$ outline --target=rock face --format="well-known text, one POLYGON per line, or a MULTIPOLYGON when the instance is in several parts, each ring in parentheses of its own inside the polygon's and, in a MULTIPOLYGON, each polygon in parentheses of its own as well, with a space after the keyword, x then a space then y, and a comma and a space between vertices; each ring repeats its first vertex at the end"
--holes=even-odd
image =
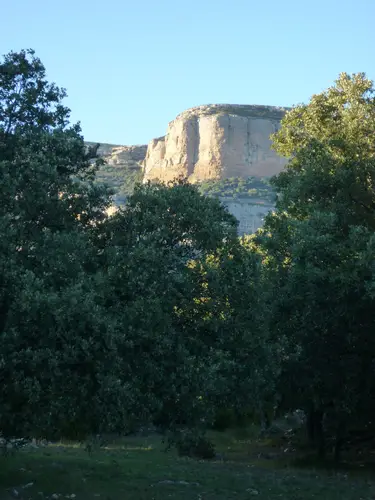
POLYGON ((263 226, 264 219, 267 214, 274 209, 275 205, 267 201, 260 199, 235 199, 221 198, 220 200, 227 208, 230 213, 235 216, 239 223, 238 228, 238 234, 241 235, 255 233, 259 228, 263 226))
MULTIPOLYGON (((108 165, 114 166, 125 167, 131 169, 142 169, 142 163, 146 157, 147 145, 126 146, 107 144, 100 144, 97 154, 106 160, 108 165)), ((96 144, 92 142, 86 142, 85 144, 89 147, 96 144)))
POLYGON ((178 115, 176 119, 169 123, 167 136, 151 140, 148 146, 145 160, 143 161, 144 181, 155 180, 167 182, 181 176, 186 177, 193 183, 209 179, 220 179, 234 177, 268 177, 281 172, 287 161, 270 149, 271 143, 269 136, 279 129, 280 122, 288 108, 245 105, 209 105, 192 108, 178 115))

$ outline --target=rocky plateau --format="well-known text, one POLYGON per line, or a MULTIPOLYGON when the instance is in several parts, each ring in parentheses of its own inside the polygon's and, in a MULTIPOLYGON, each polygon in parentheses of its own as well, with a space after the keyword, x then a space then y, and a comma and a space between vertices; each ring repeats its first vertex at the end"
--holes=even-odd
POLYGON ((288 160, 277 155, 271 148, 270 136, 279 129, 281 120, 288 108, 253 105, 238 105, 214 104, 195 107, 185 111, 169 124, 166 136, 154 139, 148 145, 146 157, 142 164, 144 171, 144 181, 150 180, 169 181, 179 177, 187 177, 192 183, 212 179, 223 179, 233 177, 269 177, 280 172, 288 160))
POLYGON ((281 120, 288 108, 256 105, 241 105, 213 104, 194 107, 183 112, 170 122, 165 136, 153 139, 146 145, 130 146, 103 144, 99 147, 98 154, 106 159, 108 165, 134 170, 142 169, 144 183, 148 180, 166 182, 181 177, 187 177, 192 183, 212 179, 223 179, 233 177, 269 177, 280 172, 288 160, 277 155, 271 148, 270 135, 279 129, 281 120))

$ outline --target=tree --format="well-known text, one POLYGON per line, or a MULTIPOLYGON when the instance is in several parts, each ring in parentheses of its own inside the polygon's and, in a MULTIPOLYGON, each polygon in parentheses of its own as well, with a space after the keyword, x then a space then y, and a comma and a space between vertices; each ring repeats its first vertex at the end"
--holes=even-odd
POLYGON ((372 138, 375 131, 375 107, 373 82, 367 78, 363 72, 351 75, 341 73, 333 86, 320 94, 313 95, 309 104, 295 106, 282 119, 280 130, 272 136, 274 150, 285 157, 292 157, 305 148, 310 146, 312 141, 318 141, 327 147, 328 152, 341 159, 356 158, 364 159, 373 157, 375 153, 375 146, 372 138))
MULTIPOLYGON (((267 268, 268 277, 273 285, 271 316, 271 337, 284 345, 283 368, 279 386, 286 409, 303 408, 308 416, 309 436, 320 448, 320 453, 324 453, 323 430, 323 416, 329 436, 333 434, 340 438, 344 427, 347 431, 355 420, 361 420, 363 425, 368 425, 369 413, 364 411, 366 400, 371 415, 373 364, 375 348, 372 333, 374 327, 373 298, 369 290, 373 281, 373 265, 370 250, 373 244, 373 233, 362 227, 352 226, 346 238, 342 238, 342 230, 334 214, 315 212, 303 221, 289 220, 289 238, 283 243, 288 245, 282 264, 266 240, 268 257, 272 256, 267 268)), ((286 225, 286 220, 279 222, 281 228, 286 225)))
POLYGON ((369 224, 374 227, 375 190, 375 148, 373 138, 375 131, 375 102, 372 82, 361 73, 350 76, 344 73, 340 75, 334 86, 321 94, 313 96, 309 104, 298 106, 288 112, 282 121, 281 129, 273 136, 273 147, 280 155, 293 157, 287 169, 275 180, 275 187, 282 192, 282 199, 278 203, 296 216, 302 216, 311 207, 317 207, 340 214, 340 219, 343 224, 369 224))
POLYGON ((105 219, 104 209, 110 204, 105 189, 93 185, 92 179, 95 168, 89 160, 78 125, 69 126, 69 110, 61 104, 66 92, 45 80, 45 68, 32 50, 7 54, 0 66, 0 181, 1 185, 0 222, 0 334, 1 338, 0 377, 2 383, 0 421, 0 428, 5 435, 27 435, 32 432, 48 434, 90 432, 109 414, 99 400, 110 377, 108 362, 113 353, 103 354, 104 337, 110 336, 111 328, 104 319, 97 291, 101 278, 98 268, 97 254, 92 239, 95 226, 105 219))
POLYGON ((219 408, 228 407, 241 412, 245 407, 258 408, 258 398, 272 388, 274 363, 269 363, 272 354, 261 326, 263 319, 260 306, 259 260, 245 245, 241 245, 236 233, 237 222, 217 200, 200 195, 195 186, 181 182, 171 186, 149 185, 138 186, 126 205, 106 224, 103 245, 108 256, 104 264, 108 274, 108 287, 105 291, 106 307, 119 328, 118 341, 119 359, 122 369, 121 379, 138 396, 128 403, 128 411, 139 420, 142 410, 144 418, 152 419, 163 428, 175 431, 184 426, 202 432, 212 424, 219 408))
POLYGON ((293 109, 283 120, 281 129, 274 137, 275 150, 292 158, 287 169, 273 181, 279 194, 276 211, 267 217, 264 229, 258 238, 264 253, 266 273, 271 284, 271 337, 284 339, 285 350, 280 385, 285 405, 289 408, 302 408, 307 411, 310 436, 316 440, 322 455, 325 449, 324 435, 334 436, 336 459, 353 421, 365 428, 371 419, 374 407, 372 382, 375 351, 372 335, 375 320, 372 287, 374 275, 372 252, 375 226, 374 209, 374 189, 375 169, 373 140, 375 109, 372 84, 363 74, 350 76, 343 74, 332 89, 313 97, 310 104, 293 109))
POLYGON ((236 221, 217 201, 200 195, 195 187, 183 182, 172 186, 150 185, 138 186, 125 207, 115 214, 106 226, 103 245, 107 256, 105 265, 108 275, 108 287, 106 291, 106 308, 119 327, 119 347, 123 383, 134 386, 134 406, 128 404, 129 412, 139 416, 140 411, 166 429, 182 425, 196 426, 207 420, 214 409, 210 404, 210 394, 217 389, 217 373, 220 357, 220 347, 213 336, 209 336, 209 323, 202 296, 202 274, 196 269, 208 256, 227 251, 237 243, 236 221), (135 406, 142 401, 143 407, 135 406))
POLYGON ((279 374, 278 342, 270 342, 268 323, 268 313, 266 301, 267 291, 261 264, 261 259, 252 237, 244 237, 227 252, 221 252, 217 258, 210 257, 202 266, 206 289, 206 295, 211 298, 207 304, 207 311, 211 319, 209 327, 214 331, 224 360, 221 370, 222 386, 216 406, 222 409, 233 409, 239 420, 250 414, 261 421, 263 427, 267 427, 271 416, 270 412, 275 403, 275 383, 279 374))

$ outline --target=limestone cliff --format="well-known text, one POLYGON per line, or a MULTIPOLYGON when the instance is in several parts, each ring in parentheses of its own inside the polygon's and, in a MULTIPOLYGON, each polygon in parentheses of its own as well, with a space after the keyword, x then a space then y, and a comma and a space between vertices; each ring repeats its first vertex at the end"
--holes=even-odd
MULTIPOLYGON (((98 156, 102 157, 107 161, 107 165, 130 168, 131 169, 142 169, 141 165, 146 156, 147 146, 148 145, 127 146, 108 144, 101 144, 101 142, 97 152, 98 156)), ((92 142, 84 142, 88 147, 96 145, 92 142)))
POLYGON ((270 135, 278 130, 281 120, 288 108, 250 105, 216 105, 197 106, 184 112, 169 124, 166 136, 151 141, 148 146, 146 157, 143 162, 144 180, 159 180, 165 182, 180 176, 188 177, 191 182, 195 182, 210 179, 220 179, 234 177, 268 177, 280 172, 286 163, 286 159, 279 157, 271 148, 270 135))

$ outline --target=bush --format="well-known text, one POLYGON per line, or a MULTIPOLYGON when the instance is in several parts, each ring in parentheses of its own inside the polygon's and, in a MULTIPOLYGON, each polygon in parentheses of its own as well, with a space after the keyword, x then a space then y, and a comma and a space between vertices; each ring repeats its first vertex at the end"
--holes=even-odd
POLYGON ((200 183, 198 187, 199 191, 204 195, 221 197, 222 198, 261 198, 268 202, 275 203, 275 193, 268 178, 260 178, 250 177, 245 179, 237 177, 235 178, 217 180, 210 180, 200 183))
POLYGON ((211 459, 215 457, 215 448, 211 441, 201 434, 190 430, 179 432, 179 434, 173 438, 173 440, 177 450, 179 456, 186 456, 195 458, 206 459, 211 459))

